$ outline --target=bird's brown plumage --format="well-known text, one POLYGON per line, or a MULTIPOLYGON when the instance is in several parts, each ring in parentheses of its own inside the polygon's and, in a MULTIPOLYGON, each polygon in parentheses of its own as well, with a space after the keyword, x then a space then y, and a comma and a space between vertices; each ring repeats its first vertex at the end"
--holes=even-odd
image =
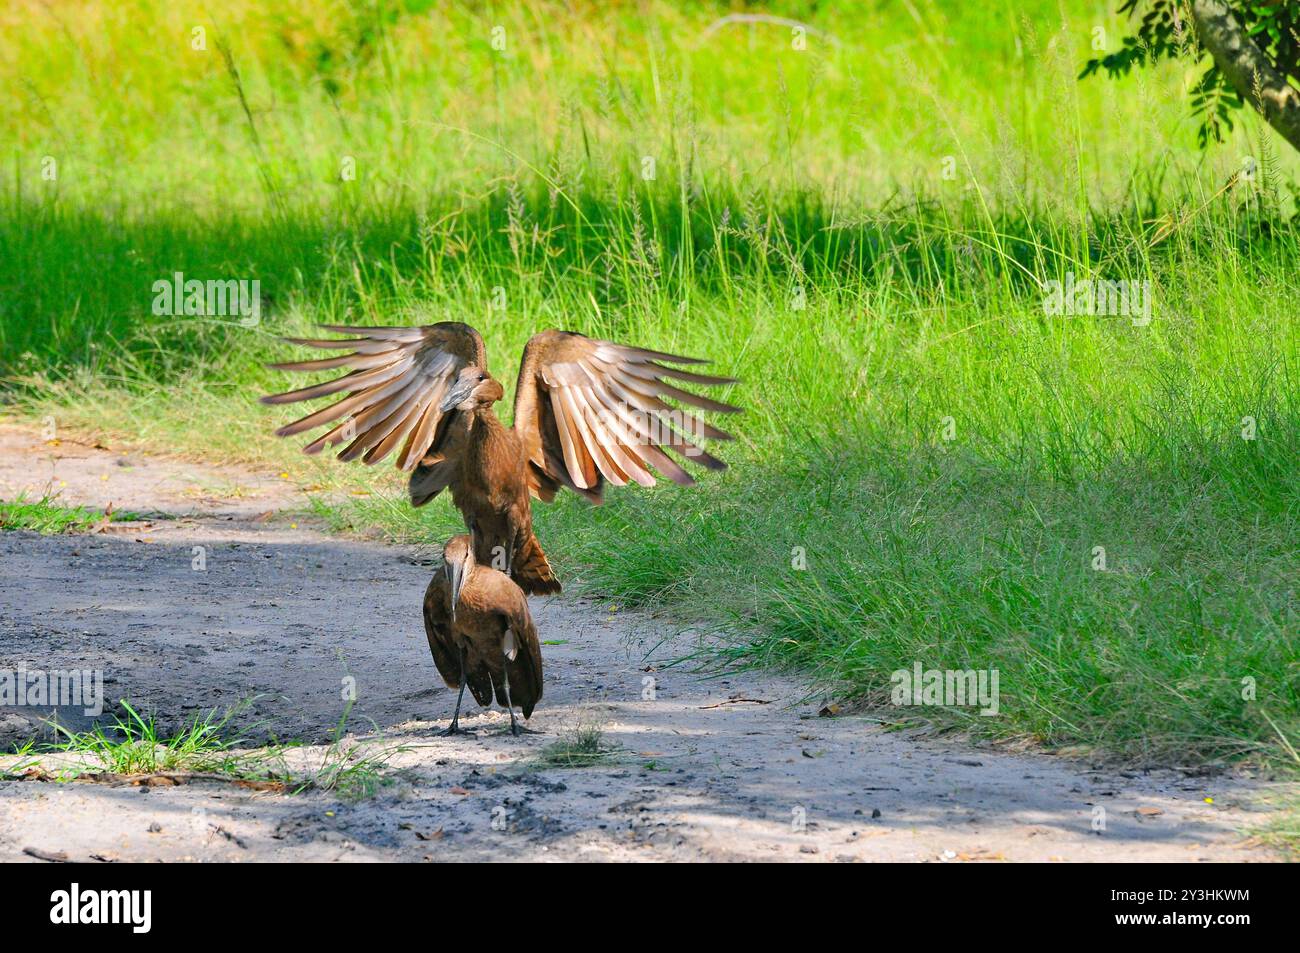
POLYGON ((480 705, 489 706, 494 696, 501 707, 519 707, 528 719, 542 696, 542 664, 540 644, 523 591, 508 576, 475 561, 468 536, 462 535, 451 538, 444 548, 444 562, 430 582, 424 600, 424 621, 430 649, 439 672, 450 689, 461 689, 462 679, 480 705))
POLYGON ((281 369, 310 371, 349 368, 352 372, 337 380, 262 399, 268 403, 287 403, 347 392, 345 398, 276 431, 286 437, 330 423, 332 428, 305 448, 309 454, 348 441, 338 458, 376 464, 401 444, 396 465, 409 472, 412 504, 420 506, 448 487, 470 530, 480 563, 504 567, 528 593, 560 591, 532 529, 529 495, 549 502, 563 486, 601 503, 605 483, 655 485, 655 472, 684 486, 695 483, 682 460, 721 470, 725 464, 698 446, 698 439, 729 440, 731 436, 668 401, 708 411, 730 413, 740 409, 680 388, 674 382, 717 386, 733 380, 667 366, 701 364, 700 360, 589 338, 578 333, 549 330, 533 335, 523 352, 515 395, 513 426, 503 427, 491 406, 503 396, 501 386, 488 374, 482 337, 466 323, 447 322, 423 327, 401 328, 326 327, 333 332, 355 335, 352 339, 293 342, 328 349, 353 349, 353 353, 323 360, 272 365, 281 369))

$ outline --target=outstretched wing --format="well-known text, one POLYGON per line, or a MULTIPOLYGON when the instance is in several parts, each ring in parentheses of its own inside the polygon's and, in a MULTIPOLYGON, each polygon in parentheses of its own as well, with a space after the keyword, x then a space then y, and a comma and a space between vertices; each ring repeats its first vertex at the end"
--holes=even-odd
POLYGON ((311 455, 327 447, 351 441, 337 457, 345 462, 361 457, 367 465, 381 462, 404 438, 406 442, 396 461, 404 472, 413 469, 437 439, 440 422, 445 420, 438 405, 461 370, 467 366, 485 367, 486 358, 483 340, 476 330, 460 322, 444 322, 422 327, 364 327, 324 326, 325 330, 356 337, 330 340, 288 339, 293 343, 329 350, 351 349, 351 353, 329 358, 270 365, 277 370, 318 371, 346 368, 351 371, 338 379, 261 399, 266 404, 294 403, 346 392, 346 397, 275 431, 281 437, 296 435, 332 423, 333 427, 303 449, 311 455))
POLYGON ((524 444, 531 491, 542 500, 551 500, 560 486, 567 486, 599 504, 605 480, 620 486, 632 481, 647 487, 656 484, 651 469, 683 486, 696 481, 667 451, 711 469, 725 469, 725 464, 698 446, 696 439, 730 440, 731 436, 694 415, 667 403, 664 398, 707 411, 733 414, 741 409, 679 388, 669 380, 704 385, 731 384, 734 379, 700 374, 667 366, 671 364, 701 364, 705 361, 593 339, 577 333, 549 330, 531 337, 523 355, 515 399, 514 427, 524 444))

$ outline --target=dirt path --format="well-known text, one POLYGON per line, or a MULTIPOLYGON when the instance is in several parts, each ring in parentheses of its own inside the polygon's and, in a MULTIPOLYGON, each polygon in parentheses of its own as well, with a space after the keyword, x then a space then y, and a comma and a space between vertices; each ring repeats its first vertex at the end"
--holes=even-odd
MULTIPOLYGON (((325 759, 325 741, 342 713, 345 678, 355 679, 357 703, 348 726, 373 749, 402 745, 387 766, 391 782, 370 798, 350 803, 321 791, 287 796, 208 781, 171 787, 20 781, 0 782, 0 860, 34 860, 33 854, 114 860, 704 860, 1269 860, 1238 833, 1261 820, 1249 807, 1257 790, 1244 781, 1164 772, 1121 776, 1055 757, 1016 755, 888 733, 864 717, 819 718, 787 680, 747 674, 709 680, 660 664, 690 647, 653 621, 570 598, 533 601, 545 655, 546 693, 523 739, 503 734, 504 714, 471 709, 472 737, 438 738, 455 700, 438 678, 424 641, 419 606, 431 569, 405 549, 343 541, 294 524, 289 512, 258 521, 259 515, 303 504, 294 488, 276 477, 166 461, 70 443, 45 444, 30 430, 0 426, 0 499, 57 488, 66 502, 180 516, 94 535, 44 537, 23 531, 0 534, 0 669, 103 669, 108 700, 126 697, 170 726, 187 716, 258 696, 240 723, 265 736, 313 742, 299 757, 325 759), (581 725, 595 725, 623 751, 610 763, 587 768, 540 770, 532 763, 542 748, 581 725), (1105 831, 1092 831, 1097 806, 1105 809, 1105 831), (195 546, 203 547, 206 570, 193 569, 195 546)), ((0 707, 0 742, 6 749, 28 736, 50 709, 0 707)), ((60 709, 63 722, 81 728, 90 720, 78 709, 60 709)))

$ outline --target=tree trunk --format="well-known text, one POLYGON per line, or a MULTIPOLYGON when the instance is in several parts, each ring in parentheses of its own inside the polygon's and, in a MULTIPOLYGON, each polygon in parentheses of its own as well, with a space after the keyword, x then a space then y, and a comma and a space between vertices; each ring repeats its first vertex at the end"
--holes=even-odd
POLYGON ((1296 149, 1300 151, 1300 91, 1290 85, 1286 76, 1275 69, 1232 14, 1227 4, 1218 0, 1193 0, 1192 11, 1201 44, 1209 51, 1218 67, 1234 89, 1263 116, 1270 125, 1296 149))

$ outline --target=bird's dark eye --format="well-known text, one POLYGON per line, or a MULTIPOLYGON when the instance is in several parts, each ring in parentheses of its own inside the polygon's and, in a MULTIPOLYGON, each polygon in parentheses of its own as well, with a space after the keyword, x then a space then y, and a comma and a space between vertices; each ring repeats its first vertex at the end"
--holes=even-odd
POLYGON ((487 379, 487 375, 486 374, 482 374, 478 378, 480 382, 485 380, 487 379))

